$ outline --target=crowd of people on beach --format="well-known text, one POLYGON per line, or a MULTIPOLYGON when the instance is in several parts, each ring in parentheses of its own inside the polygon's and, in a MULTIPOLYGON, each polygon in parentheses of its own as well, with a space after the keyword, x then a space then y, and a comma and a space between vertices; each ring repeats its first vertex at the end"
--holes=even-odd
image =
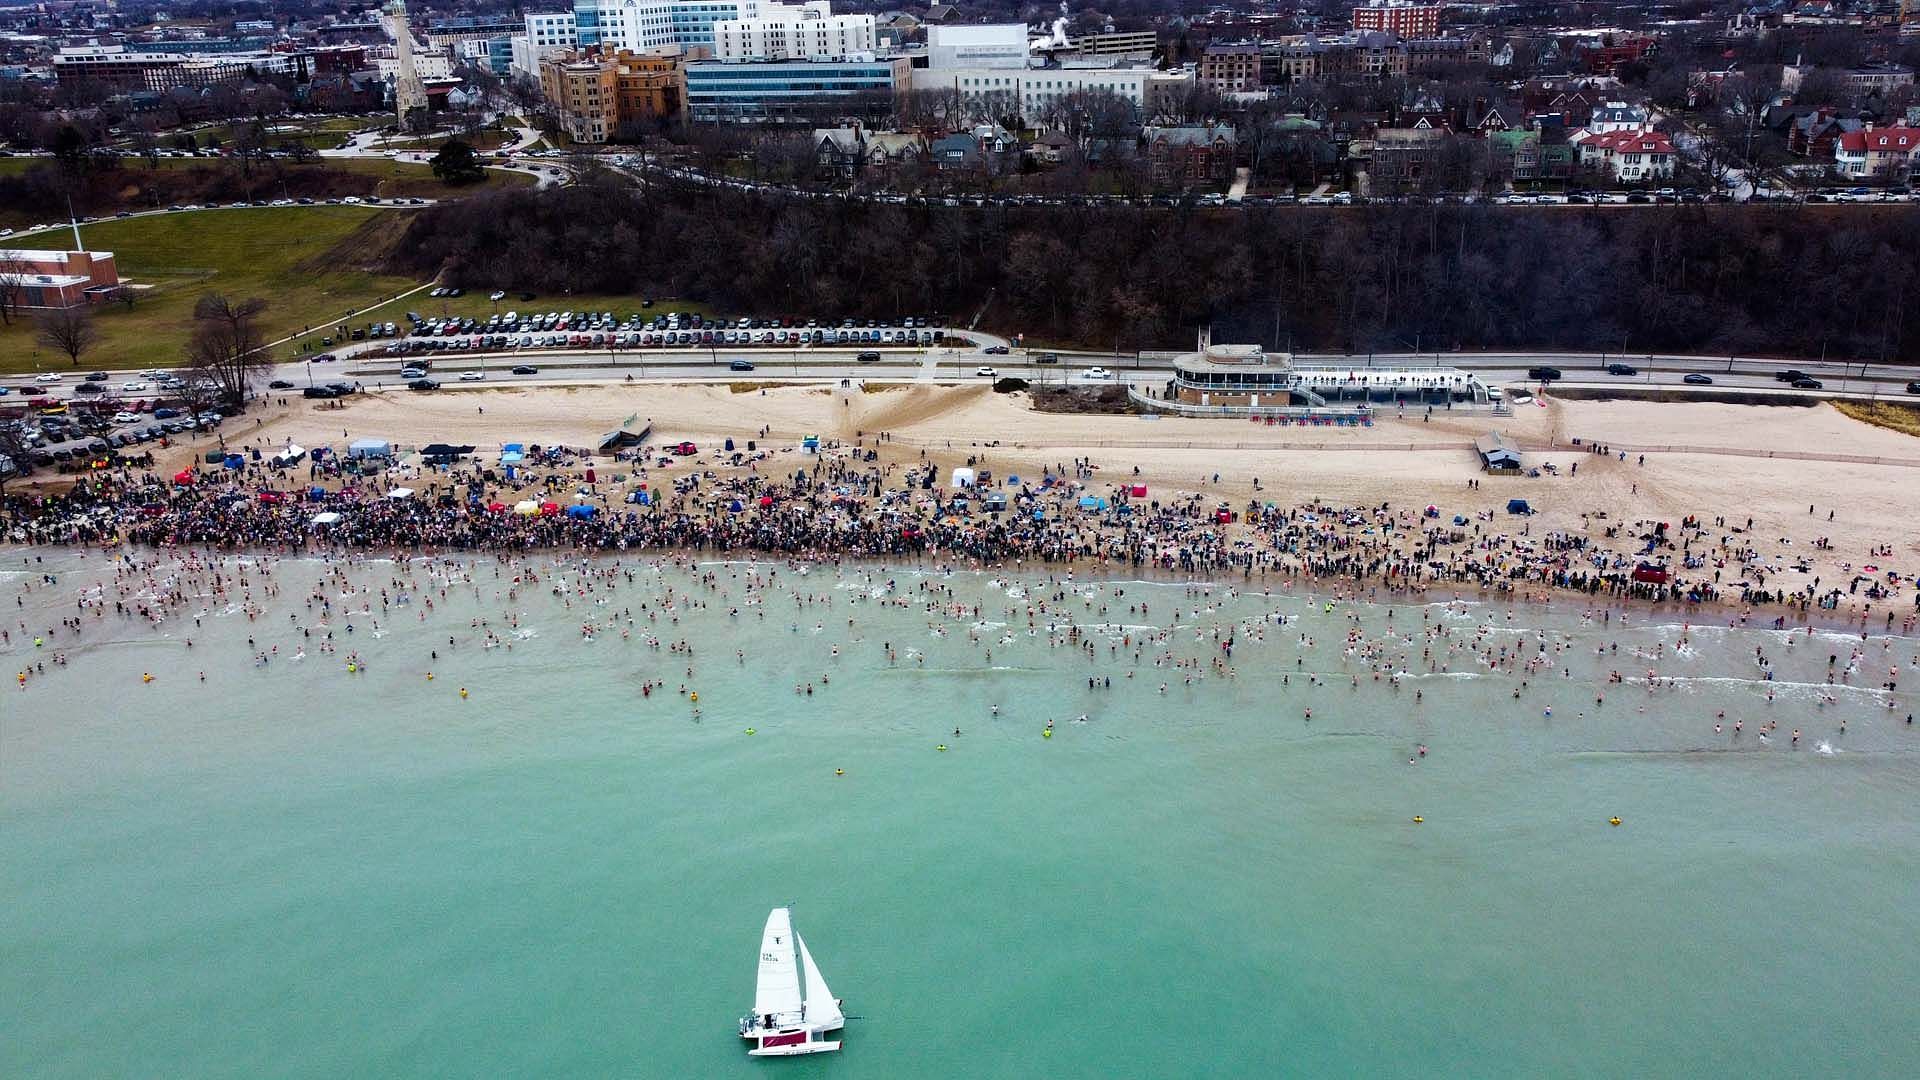
POLYGON ((1258 498, 1238 504, 1199 492, 1151 492, 1131 479, 1101 483, 1090 460, 1044 467, 1039 478, 979 476, 970 487, 942 483, 941 467, 927 457, 882 464, 870 449, 830 444, 815 454, 754 453, 742 469, 721 456, 650 469, 644 456, 598 459, 628 473, 588 480, 595 458, 585 450, 555 448, 513 477, 472 457, 419 467, 401 475, 263 460, 169 477, 127 468, 93 473, 64 490, 15 491, 0 506, 6 538, 19 543, 263 551, 522 552, 540 551, 758 553, 809 560, 922 560, 961 565, 1044 564, 1269 581, 1301 578, 1376 585, 1398 594, 1474 588, 1533 598, 1561 589, 1614 600, 1773 607, 1778 624, 1808 613, 1911 629, 1920 594, 1895 571, 1857 573, 1843 586, 1814 577, 1788 587, 1754 544, 1752 525, 1690 516, 1678 522, 1615 522, 1600 510, 1584 516, 1587 532, 1533 531, 1529 516, 1484 510, 1443 516, 1437 507, 1337 506, 1318 500, 1287 505, 1258 498), (420 487, 410 497, 388 497, 402 481, 420 487), (516 512, 537 499, 537 512, 516 512))

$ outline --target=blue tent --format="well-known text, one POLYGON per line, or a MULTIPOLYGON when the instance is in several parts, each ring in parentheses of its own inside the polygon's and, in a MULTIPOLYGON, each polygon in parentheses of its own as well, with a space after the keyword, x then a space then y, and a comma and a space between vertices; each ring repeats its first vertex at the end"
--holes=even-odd
POLYGON ((326 496, 326 489, 320 486, 316 485, 310 488, 308 494, 309 500, 315 502, 322 501, 326 496))
POLYGON ((730 501, 728 508, 730 512, 741 512, 744 508, 740 500, 736 499, 730 501))
POLYGON ((1091 496, 1084 496, 1079 499, 1078 505, 1084 509, 1105 511, 1108 507, 1107 501, 1103 498, 1091 496))
POLYGON ((1507 505, 1507 511, 1512 514, 1529 514, 1532 512, 1528 501, 1524 499, 1510 499, 1507 505))
POLYGON ((597 512, 597 507, 592 505, 578 504, 569 506, 565 510, 565 516, 571 519, 592 519, 597 512))
POLYGON ((239 469, 244 468, 246 461, 245 457, 241 454, 237 453, 228 453, 224 459, 224 466, 228 469, 239 469))

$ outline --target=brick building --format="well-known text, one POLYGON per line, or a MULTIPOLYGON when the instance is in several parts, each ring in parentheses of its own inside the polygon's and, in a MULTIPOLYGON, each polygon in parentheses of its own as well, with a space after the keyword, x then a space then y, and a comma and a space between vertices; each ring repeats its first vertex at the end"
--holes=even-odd
POLYGON ((1407 38, 1431 38, 1439 36, 1441 5, 1388 2, 1378 2, 1352 9, 1352 25, 1355 30, 1385 31, 1407 38))

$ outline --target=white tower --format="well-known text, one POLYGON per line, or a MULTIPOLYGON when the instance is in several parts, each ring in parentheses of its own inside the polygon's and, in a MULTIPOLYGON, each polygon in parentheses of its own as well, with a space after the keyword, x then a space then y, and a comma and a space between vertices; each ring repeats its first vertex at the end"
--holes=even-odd
POLYGON ((382 20, 395 45, 397 63, 394 84, 394 97, 399 125, 405 129, 411 113, 417 110, 424 113, 427 108, 426 93, 415 69, 413 51, 413 41, 404 0, 389 0, 383 10, 382 20))

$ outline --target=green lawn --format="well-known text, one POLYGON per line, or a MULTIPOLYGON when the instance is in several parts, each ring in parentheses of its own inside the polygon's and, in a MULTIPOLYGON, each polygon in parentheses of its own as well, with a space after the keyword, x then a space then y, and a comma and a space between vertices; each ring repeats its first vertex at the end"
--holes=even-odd
MULTIPOLYGON (((194 303, 202 292, 217 291, 239 298, 258 296, 270 302, 261 322, 270 339, 332 322, 350 309, 397 294, 419 283, 410 279, 369 272, 396 238, 408 211, 323 205, 303 207, 226 209, 97 222, 80 227, 88 248, 114 252, 122 279, 144 286, 132 311, 114 303, 95 308, 100 342, 81 359, 80 368, 140 368, 180 365, 194 303)), ((0 329, 0 374, 70 367, 65 356, 38 344, 30 320, 0 329)), ((72 233, 62 228, 8 241, 19 247, 66 248, 72 233)))

